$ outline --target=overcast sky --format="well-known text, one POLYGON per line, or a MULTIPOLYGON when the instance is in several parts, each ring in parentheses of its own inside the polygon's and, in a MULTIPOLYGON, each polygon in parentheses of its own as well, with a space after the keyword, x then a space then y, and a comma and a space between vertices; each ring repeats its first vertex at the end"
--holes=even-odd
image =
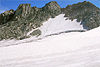
MULTIPOLYGON (((75 3, 86 1, 84 0, 0 0, 0 13, 4 12, 4 11, 12 9, 16 10, 20 3, 21 4, 26 3, 30 3, 32 7, 35 6, 40 7, 38 8, 45 6, 45 4, 51 1, 55 1, 62 7, 66 7, 68 5, 77 4, 75 3)), ((92 3, 98 7, 100 8, 100 0, 85 0, 88 1, 92 3)))

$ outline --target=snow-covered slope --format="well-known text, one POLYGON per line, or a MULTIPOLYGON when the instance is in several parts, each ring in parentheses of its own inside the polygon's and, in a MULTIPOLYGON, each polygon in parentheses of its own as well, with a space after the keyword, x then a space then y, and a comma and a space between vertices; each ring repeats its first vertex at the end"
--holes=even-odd
POLYGON ((68 19, 66 20, 65 21, 66 17, 65 19, 64 14, 61 14, 59 15, 54 18, 47 19, 49 20, 45 22, 43 22, 43 25, 41 27, 34 29, 31 31, 27 33, 27 36, 31 34, 33 31, 38 29, 41 30, 42 34, 38 37, 33 36, 27 39, 22 40, 18 41, 20 40, 13 40, 15 39, 11 40, 6 40, 0 41, 0 47, 6 46, 15 45, 26 42, 35 41, 40 38, 44 38, 45 36, 57 33, 66 31, 75 30, 84 30, 82 25, 80 25, 80 22, 78 22, 75 20, 72 21, 68 19))
POLYGON ((75 20, 72 21, 68 19, 66 21, 66 17, 65 19, 64 14, 61 14, 55 17, 56 18, 51 18, 47 21, 43 23, 43 24, 40 28, 41 32, 42 30, 42 35, 44 35, 44 36, 52 34, 61 32, 71 30, 83 30, 83 26, 79 24, 81 23, 79 22, 78 22, 75 20))
POLYGON ((81 33, 77 32, 78 33, 65 33, 58 35, 53 36, 44 38, 44 39, 34 42, 26 43, 13 46, 4 47, 0 47, 0 67, 100 67, 100 27, 94 29, 93 30, 81 33))

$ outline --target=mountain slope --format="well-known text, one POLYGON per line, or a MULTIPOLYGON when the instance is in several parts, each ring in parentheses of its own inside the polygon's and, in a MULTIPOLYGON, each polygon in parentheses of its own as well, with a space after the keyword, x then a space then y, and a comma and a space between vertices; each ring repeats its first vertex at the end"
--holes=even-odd
POLYGON ((100 65, 100 40, 99 42, 100 38, 100 27, 99 27, 97 28, 96 28, 90 31, 82 33, 70 33, 62 34, 45 38, 42 40, 38 40, 40 41, 34 42, 26 43, 14 46, 5 47, 1 47, 0 50, 0 66, 3 67, 29 67, 27 66, 32 67, 99 67, 100 65))
POLYGON ((1 14, 0 15, 0 33, 1 31, 0 36, 0 40, 7 39, 22 39, 30 37, 26 35, 27 33, 33 29, 34 29, 41 26, 43 21, 45 21, 51 17, 54 17, 61 13, 61 9, 59 5, 54 1, 53 1, 47 4, 43 7, 41 8, 33 7, 32 8, 30 4, 20 4, 17 9, 17 10, 12 12, 11 10, 3 13, 1 14))
POLYGON ((35 41, 39 39, 42 39, 48 36, 61 34, 62 33, 75 32, 79 32, 83 31, 84 33, 85 30, 82 25, 79 24, 82 22, 77 22, 76 19, 72 21, 68 19, 67 21, 65 16, 64 18, 64 14, 61 14, 57 16, 54 18, 52 18, 48 19, 45 23, 44 21, 42 26, 35 29, 32 29, 29 33, 28 31, 27 36, 30 36, 30 38, 25 39, 18 41, 20 40, 13 40, 15 39, 11 40, 4 40, 0 42, 0 47, 14 45, 16 45, 20 43, 23 43, 23 41, 30 42, 31 41, 35 41), (10 43, 7 43, 8 42, 10 43))
MULTIPOLYGON (((49 18, 54 18, 59 15, 63 13, 64 15, 65 13, 66 21, 72 20, 77 20, 77 22, 81 22, 81 24, 85 29, 89 30, 97 27, 100 26, 100 9, 96 7, 96 6, 89 2, 84 1, 84 2, 79 3, 71 5, 69 5, 65 8, 61 8, 57 3, 58 2, 52 1, 48 3, 43 7, 41 8, 34 7, 36 6, 32 7, 31 6, 30 4, 20 4, 17 9, 16 11, 12 10, 12 9, 1 14, 0 15, 0 41, 2 40, 13 39, 20 40, 28 38, 30 38, 30 36, 40 36, 42 33, 43 32, 38 29, 39 30, 35 30, 36 29, 42 26, 44 21, 45 22, 48 21, 49 18), (27 34, 31 31, 34 29, 35 31, 34 31, 28 36, 27 34)), ((75 21, 71 21, 73 22, 75 21)), ((64 31, 66 31, 65 29, 64 31)), ((52 31, 51 33, 53 33, 52 31)))

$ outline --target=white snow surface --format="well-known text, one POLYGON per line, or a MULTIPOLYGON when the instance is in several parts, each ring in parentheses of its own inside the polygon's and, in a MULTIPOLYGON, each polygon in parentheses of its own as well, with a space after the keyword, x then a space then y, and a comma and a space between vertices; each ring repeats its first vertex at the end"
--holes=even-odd
POLYGON ((79 32, 69 33, 65 33, 58 35, 47 37, 41 40, 35 41, 36 42, 25 43, 17 45, 5 47, 0 47, 0 67, 100 67, 100 27, 96 28, 92 30, 85 32, 81 33, 79 32))
POLYGON ((79 24, 82 22, 77 22, 76 19, 72 21, 68 19, 66 21, 66 17, 63 16, 66 14, 61 14, 59 15, 54 18, 47 19, 49 20, 45 22, 43 22, 43 24, 40 28, 40 29, 42 32, 42 36, 44 36, 52 34, 61 32, 65 31, 74 30, 84 30, 82 25, 79 24))

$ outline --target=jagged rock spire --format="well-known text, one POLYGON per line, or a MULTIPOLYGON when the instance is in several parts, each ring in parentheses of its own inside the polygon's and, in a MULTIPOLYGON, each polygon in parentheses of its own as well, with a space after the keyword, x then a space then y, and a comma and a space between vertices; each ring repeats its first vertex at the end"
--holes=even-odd
POLYGON ((32 11, 31 4, 20 4, 15 13, 15 16, 22 17, 26 18, 27 17, 32 13, 31 9, 32 11))
POLYGON ((52 1, 48 3, 43 7, 46 7, 47 9, 56 10, 61 9, 61 8, 56 1, 52 1))

